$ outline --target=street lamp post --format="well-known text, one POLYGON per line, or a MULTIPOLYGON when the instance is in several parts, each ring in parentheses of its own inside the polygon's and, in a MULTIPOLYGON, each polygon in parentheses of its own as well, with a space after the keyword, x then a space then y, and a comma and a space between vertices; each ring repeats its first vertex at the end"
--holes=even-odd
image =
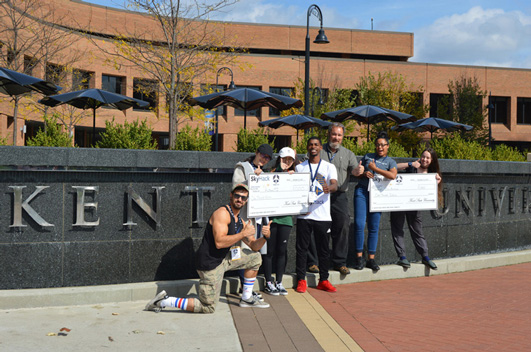
MULTIPOLYGON (((227 67, 222 67, 217 71, 216 78, 216 92, 218 89, 218 80, 220 73, 224 70, 228 70, 230 73, 231 79, 230 83, 228 87, 229 90, 236 88, 233 79, 233 73, 231 69, 227 67)), ((218 108, 216 108, 215 115, 215 145, 215 151, 218 151, 218 146, 219 126, 219 117, 218 108)))
POLYGON ((314 99, 315 91, 317 90, 319 93, 319 99, 317 103, 317 105, 324 105, 323 96, 323 92, 321 88, 319 87, 315 87, 312 89, 311 110, 311 116, 314 117, 314 107, 315 109, 314 99))
POLYGON ((304 96, 305 102, 304 111, 304 115, 309 115, 309 110, 310 106, 309 101, 309 71, 310 49, 309 24, 310 15, 315 15, 319 19, 320 23, 320 27, 319 32, 313 43, 320 44, 325 44, 330 43, 326 36, 322 27, 323 27, 322 13, 320 9, 317 5, 313 4, 308 8, 307 15, 307 29, 305 45, 305 77, 304 96))

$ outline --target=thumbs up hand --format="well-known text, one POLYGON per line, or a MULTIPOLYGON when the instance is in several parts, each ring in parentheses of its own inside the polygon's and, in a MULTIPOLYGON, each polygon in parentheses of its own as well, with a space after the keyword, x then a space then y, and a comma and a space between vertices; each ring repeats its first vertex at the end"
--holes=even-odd
POLYGON ((353 169, 352 174, 357 177, 363 174, 364 172, 364 166, 362 165, 362 161, 359 161, 358 165, 357 167, 353 169))
POLYGON ((263 226, 262 227, 262 236, 263 234, 266 239, 269 239, 270 235, 270 229, 271 223, 274 221, 270 220, 268 224, 263 226))

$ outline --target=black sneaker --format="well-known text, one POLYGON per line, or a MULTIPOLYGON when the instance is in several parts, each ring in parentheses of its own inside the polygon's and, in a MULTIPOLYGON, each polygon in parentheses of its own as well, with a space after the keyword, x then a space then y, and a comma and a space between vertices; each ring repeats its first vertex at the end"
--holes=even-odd
POLYGON ((354 269, 357 270, 362 270, 365 266, 365 259, 362 257, 357 257, 355 258, 354 269))
POLYGON ((269 281, 265 283, 264 292, 271 295, 278 296, 280 293, 275 284, 269 281))
POLYGON ((366 264, 366 267, 372 269, 374 271, 379 271, 380 269, 380 268, 374 259, 369 259, 366 264))

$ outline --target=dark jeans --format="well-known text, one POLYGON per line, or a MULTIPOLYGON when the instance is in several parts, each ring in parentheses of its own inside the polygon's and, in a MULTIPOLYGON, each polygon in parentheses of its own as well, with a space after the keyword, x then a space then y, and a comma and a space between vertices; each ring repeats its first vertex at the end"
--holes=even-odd
POLYGON ((348 245, 350 221, 348 201, 347 193, 342 192, 331 193, 331 215, 332 219, 331 232, 332 245, 331 258, 332 267, 337 268, 337 267, 346 266, 346 262, 348 253, 348 245))
POLYGON ((303 219, 297 219, 296 240, 296 268, 297 280, 304 280, 306 276, 307 262, 307 254, 311 238, 312 230, 315 237, 316 247, 318 255, 320 280, 328 280, 329 260, 330 254, 329 243, 330 239, 329 230, 331 225, 331 221, 319 221, 303 219))

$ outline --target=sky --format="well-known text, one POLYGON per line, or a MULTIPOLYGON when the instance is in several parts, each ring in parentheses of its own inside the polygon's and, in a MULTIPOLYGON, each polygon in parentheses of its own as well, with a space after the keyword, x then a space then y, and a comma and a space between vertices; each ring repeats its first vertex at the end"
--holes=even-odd
MULTIPOLYGON (((216 14, 215 20, 243 22, 306 26, 308 8, 312 4, 318 5, 323 14, 323 27, 368 30, 407 32, 414 34, 414 55, 409 61, 416 62, 518 68, 531 69, 531 0, 446 0, 442 1, 412 0, 381 0, 377 1, 343 0, 240 0, 239 2, 216 14)), ((124 0, 84 0, 88 2, 108 6, 118 7, 124 0)), ((319 26, 319 19, 312 15, 310 19, 310 26, 319 26)))

